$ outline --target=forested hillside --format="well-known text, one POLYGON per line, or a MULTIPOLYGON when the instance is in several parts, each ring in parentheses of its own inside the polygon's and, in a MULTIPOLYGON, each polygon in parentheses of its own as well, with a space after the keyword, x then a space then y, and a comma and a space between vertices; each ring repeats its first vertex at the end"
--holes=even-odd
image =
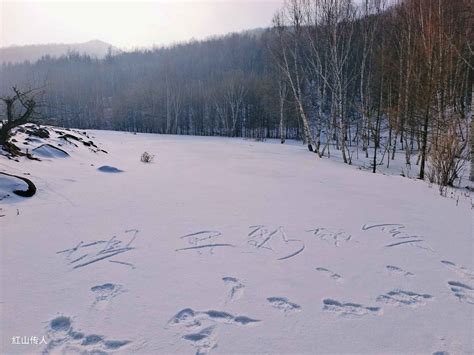
POLYGON ((264 127, 274 128, 276 123, 273 100, 278 93, 273 86, 270 58, 266 49, 266 42, 270 32, 263 35, 236 34, 200 42, 192 42, 159 49, 126 53, 99 60, 76 54, 70 54, 57 59, 45 58, 33 64, 7 65, 2 67, 2 92, 6 92, 14 85, 39 87, 45 85, 47 115, 56 119, 61 125, 85 128, 95 128, 178 134, 235 135, 246 135, 248 130, 264 127), (226 117, 228 109, 234 117, 226 117))
POLYGON ((59 57, 67 54, 70 52, 74 52, 87 55, 98 58, 104 58, 108 53, 115 54, 121 52, 116 48, 114 48, 111 44, 98 40, 92 40, 84 43, 60 44, 48 44, 32 45, 16 46, 0 47, 0 64, 5 63, 20 63, 25 61, 34 62, 46 56, 55 57, 59 57))

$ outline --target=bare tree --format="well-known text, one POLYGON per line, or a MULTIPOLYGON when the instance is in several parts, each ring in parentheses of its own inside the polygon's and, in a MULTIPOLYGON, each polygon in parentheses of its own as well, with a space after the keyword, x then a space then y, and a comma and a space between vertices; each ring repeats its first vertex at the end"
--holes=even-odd
POLYGON ((246 92, 246 89, 243 83, 243 75, 239 72, 232 72, 227 74, 221 85, 216 91, 215 104, 216 112, 220 119, 224 131, 227 136, 235 136, 237 123, 242 114, 244 100, 246 92))
POLYGON ((279 88, 279 110, 280 118, 279 131, 281 144, 284 144, 286 140, 285 123, 285 115, 284 108, 287 95, 287 89, 286 82, 283 80, 278 80, 279 88))
POLYGON ((361 128, 363 149, 368 159, 371 126, 370 121, 370 96, 368 92, 371 85, 372 76, 370 74, 371 64, 373 63, 374 45, 375 35, 379 28, 380 15, 383 10, 385 5, 383 0, 366 0, 362 6, 361 17, 365 19, 362 23, 362 51, 360 67, 359 92, 360 96, 359 110, 360 110, 362 121, 362 130, 361 128))
POLYGON ((33 122, 33 120, 39 117, 39 113, 36 110, 38 102, 36 97, 38 93, 38 89, 31 89, 27 91, 22 91, 13 86, 12 90, 14 95, 0 97, 0 101, 5 105, 5 120, 2 117, 0 131, 0 145, 12 155, 22 155, 21 151, 12 143, 9 140, 11 136, 11 130, 14 128, 27 123, 33 122))
POLYGON ((304 0, 289 0, 283 10, 275 15, 273 22, 280 45, 280 54, 273 56, 278 59, 277 64, 284 75, 289 85, 299 113, 303 127, 304 139, 309 151, 315 151, 316 145, 312 136, 308 117, 304 105, 304 101, 302 85, 305 84, 301 50, 301 45, 303 20, 304 0), (285 23, 288 19, 289 24, 285 23))

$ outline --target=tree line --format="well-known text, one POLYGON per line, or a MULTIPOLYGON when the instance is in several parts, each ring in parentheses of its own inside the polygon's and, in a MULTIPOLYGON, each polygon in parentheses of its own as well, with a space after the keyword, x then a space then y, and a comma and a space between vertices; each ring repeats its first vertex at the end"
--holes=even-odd
MULTIPOLYGON (((279 136, 278 117, 275 109, 277 92, 274 86, 271 59, 268 54, 267 46, 272 30, 261 33, 251 33, 235 34, 203 41, 195 41, 166 47, 107 56, 103 59, 97 59, 71 52, 59 58, 45 57, 35 63, 5 64, 0 69, 1 82, 0 92, 7 93, 13 85, 24 87, 44 87, 45 115, 50 118, 54 118, 57 124, 67 127, 106 129, 171 134, 216 135, 265 138, 279 136)), ((288 137, 300 138, 298 118, 288 107, 288 137)))
POLYGON ((345 162, 351 164, 355 155, 363 154, 372 161, 373 172, 382 164, 390 165, 396 154, 403 154, 407 167, 416 167, 418 178, 426 178, 444 185, 452 185, 459 176, 463 163, 469 159, 470 115, 473 97, 474 24, 473 5, 471 0, 365 0, 361 3, 350 0, 287 0, 283 8, 275 15, 272 27, 264 31, 242 33, 148 50, 110 55, 100 60, 72 53, 60 58, 45 57, 35 63, 7 64, 0 67, 0 92, 5 92, 13 85, 46 86, 47 115, 64 126, 175 134, 212 135, 261 138, 302 139, 310 151, 326 157, 336 148, 345 162))

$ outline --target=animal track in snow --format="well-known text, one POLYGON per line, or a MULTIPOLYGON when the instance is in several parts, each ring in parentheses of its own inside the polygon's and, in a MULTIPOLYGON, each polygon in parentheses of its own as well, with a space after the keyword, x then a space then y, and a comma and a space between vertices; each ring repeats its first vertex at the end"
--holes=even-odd
POLYGON ((338 281, 342 280, 342 276, 328 269, 321 267, 317 267, 316 270, 317 271, 321 272, 325 274, 331 278, 337 281, 338 281))
POLYGON ((217 346, 217 340, 216 330, 218 324, 225 324, 243 326, 250 325, 261 321, 245 316, 235 316, 227 312, 215 310, 199 311, 195 311, 190 308, 185 308, 179 312, 168 321, 167 326, 177 326, 181 327, 181 333, 184 333, 181 338, 192 343, 193 346, 197 348, 196 354, 205 354, 217 346))
POLYGON ((283 297, 271 297, 267 298, 267 300, 272 306, 273 307, 282 311, 286 313, 298 312, 301 311, 301 306, 295 303, 290 302, 287 298, 283 297))
POLYGON ((231 277, 223 277, 222 279, 226 285, 230 288, 229 293, 229 295, 227 301, 233 302, 231 301, 237 300, 241 298, 244 292, 245 285, 240 282, 237 278, 231 277))
POLYGON ((382 311, 380 307, 367 307, 360 304, 352 303, 343 303, 336 300, 330 299, 323 299, 323 310, 330 312, 335 313, 341 316, 354 316, 358 317, 372 314, 373 315, 381 315, 382 311))
POLYGON ((449 281, 448 284, 450 288, 453 293, 461 302, 465 302, 469 304, 474 304, 474 288, 466 284, 456 281, 449 281))
POLYGON ((469 278, 469 279, 474 280, 474 272, 471 271, 463 266, 455 264, 454 262, 449 261, 445 260, 441 260, 441 263, 445 265, 456 272, 462 276, 469 278))
POLYGON ((401 274, 408 277, 412 277, 416 275, 415 274, 411 272, 409 272, 399 267, 391 265, 386 265, 386 269, 391 272, 394 273, 401 274))
POLYGON ((377 301, 398 306, 409 306, 414 307, 426 305, 426 301, 434 299, 432 295, 426 294, 420 294, 410 291, 406 291, 397 289, 388 292, 384 294, 377 297, 377 301))
POLYGON ((91 292, 93 293, 95 297, 95 302, 94 300, 93 306, 101 302, 106 301, 106 302, 110 301, 117 296, 125 291, 122 286, 122 285, 110 283, 105 283, 107 284, 99 285, 95 286, 91 288, 91 292))
POLYGON ((53 354, 57 353, 64 354, 76 353, 87 354, 107 354, 107 351, 114 351, 122 348, 131 343, 131 341, 125 340, 107 340, 104 336, 95 334, 86 334, 80 331, 74 331, 72 324, 72 320, 70 317, 62 316, 58 316, 50 321, 47 330, 48 343, 42 354, 53 354))

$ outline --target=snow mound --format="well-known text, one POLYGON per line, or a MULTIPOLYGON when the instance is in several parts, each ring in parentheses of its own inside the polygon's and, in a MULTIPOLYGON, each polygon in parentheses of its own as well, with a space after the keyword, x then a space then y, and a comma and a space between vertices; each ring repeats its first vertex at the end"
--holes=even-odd
POLYGON ((97 169, 98 170, 105 173, 120 173, 124 171, 115 167, 109 166, 102 166, 97 169))
POLYGON ((27 184, 23 181, 16 178, 15 177, 2 174, 0 174, 0 200, 10 195, 13 191, 22 190, 27 190, 28 188, 27 184))
MULTIPOLYGON (((16 128, 12 130, 10 143, 14 144, 19 151, 27 156, 32 152, 33 158, 30 154, 30 159, 38 160, 40 158, 44 158, 48 159, 55 158, 64 158, 70 156, 79 156, 85 153, 108 154, 106 150, 102 149, 99 142, 93 142, 92 137, 86 131, 50 126, 43 126, 31 124, 27 124, 16 128)), ((9 156, 8 152, 4 152, 0 147, 0 155, 9 156)))
POLYGON ((42 145, 32 150, 35 154, 44 158, 65 158, 69 156, 69 154, 65 151, 50 144, 42 144, 42 145))
POLYGON ((26 140, 25 141, 29 143, 39 143, 39 144, 43 143, 43 140, 39 138, 37 138, 28 137, 24 139, 26 140))
POLYGON ((0 201, 10 196, 10 192, 23 197, 29 197, 33 196, 36 192, 36 187, 32 181, 26 178, 18 176, 12 175, 2 172, 0 172, 0 201))

